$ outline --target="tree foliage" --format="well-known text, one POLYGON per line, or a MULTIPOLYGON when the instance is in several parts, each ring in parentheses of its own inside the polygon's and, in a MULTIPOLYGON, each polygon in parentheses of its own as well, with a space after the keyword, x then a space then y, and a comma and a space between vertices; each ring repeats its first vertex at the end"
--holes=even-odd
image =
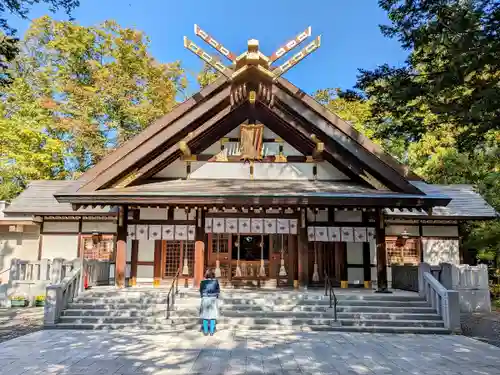
POLYGON ((79 0, 0 0, 0 86, 4 86, 11 82, 7 69, 8 65, 14 58, 19 51, 18 44, 18 40, 16 36, 16 30, 10 26, 6 18, 6 14, 12 14, 23 18, 27 18, 29 11, 34 4, 43 3, 47 4, 52 12, 62 9, 69 15, 73 9, 79 6, 79 0))
POLYGON ((2 164, 0 172, 6 191, 0 199, 12 197, 31 178, 64 178, 78 175, 99 161, 106 154, 142 130, 157 118, 171 110, 177 104, 176 95, 185 88, 185 77, 179 62, 164 64, 157 62, 148 52, 149 40, 137 30, 119 27, 115 22, 109 21, 97 27, 84 27, 71 22, 57 22, 46 16, 34 21, 21 45, 21 51, 10 67, 13 82, 2 97, 3 125, 10 139, 1 150, 2 164), (40 160, 52 160, 41 168, 28 157, 23 156, 24 149, 40 160), (30 132, 30 137, 22 137, 30 132))
MULTIPOLYGON (((370 104, 370 111, 365 126, 376 138, 392 140, 386 147, 430 183, 464 183, 473 184, 492 206, 500 210, 500 2, 492 0, 379 0, 380 6, 388 12, 390 24, 381 26, 384 35, 398 39, 403 47, 410 52, 405 66, 396 68, 385 64, 372 71, 361 70, 356 87, 370 104)), ((483 255, 500 254, 500 226, 499 221, 467 224, 466 244, 483 251, 483 255)))
POLYGON ((365 92, 373 102, 374 121, 377 125, 377 133, 382 137, 400 135, 411 141, 418 140, 430 129, 440 128, 443 123, 451 124, 460 150, 473 150, 484 143, 489 133, 500 130, 500 17, 500 3, 496 0, 417 0, 413 1, 399 0, 379 0, 380 6, 387 11, 391 24, 382 26, 382 31, 386 36, 398 39, 410 52, 405 66, 397 68, 384 65, 372 71, 361 71, 357 87, 365 92))

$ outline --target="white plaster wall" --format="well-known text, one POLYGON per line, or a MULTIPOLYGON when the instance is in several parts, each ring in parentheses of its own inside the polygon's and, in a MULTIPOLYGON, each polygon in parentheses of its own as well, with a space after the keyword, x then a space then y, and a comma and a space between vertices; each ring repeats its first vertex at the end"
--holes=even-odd
POLYGON ((140 219, 143 220, 167 220, 167 209, 165 208, 140 208, 140 219))
POLYGON ((250 179, 250 167, 249 163, 232 163, 210 162, 192 162, 190 178, 195 179, 250 179))
POLYGON ((459 240, 457 239, 426 238, 422 238, 423 250, 423 261, 432 265, 438 265, 439 263, 446 262, 454 264, 460 264, 459 253, 459 240))
POLYGON ((355 268, 349 267, 348 270, 348 283, 350 284, 359 285, 363 285, 364 283, 364 273, 363 268, 355 268))
POLYGON ((335 221, 338 222, 362 222, 362 211, 336 211, 334 214, 335 221))
POLYGON ((132 240, 127 240, 126 243, 126 260, 127 262, 131 262, 132 246, 132 240))
POLYGON ((42 258, 54 259, 55 258, 63 258, 67 260, 72 260, 77 258, 78 250, 78 235, 59 235, 43 234, 42 245, 42 258))
POLYGON ((186 162, 179 159, 177 159, 168 166, 154 176, 154 177, 163 178, 184 178, 187 176, 186 169, 186 162))
POLYGON ((138 261, 154 261, 154 252, 155 240, 139 240, 138 253, 138 261))
POLYGON ((195 220, 196 218, 196 210, 194 209, 189 210, 188 214, 186 216, 186 212, 184 208, 177 208, 179 209, 174 209, 174 216, 173 214, 174 220, 195 220))
POLYGON ((117 227, 116 223, 110 222, 84 222, 86 221, 82 222, 82 232, 85 233, 90 233, 94 232, 103 233, 116 233, 117 229, 117 227))
POLYGON ((350 264, 363 264, 363 243, 348 243, 346 244, 347 250, 347 263, 350 264))
POLYGON ((46 232, 71 232, 75 233, 78 232, 79 227, 79 223, 77 222, 61 221, 44 221, 43 224, 43 231, 46 232))
MULTIPOLYGON (((358 264, 363 265, 363 243, 346 243, 347 251, 347 264, 358 264)), ((356 268, 348 267, 348 280, 349 284, 363 284, 364 278, 364 273, 363 268, 356 268)))
POLYGON ((145 265, 138 265, 137 268, 137 281, 140 282, 148 282, 153 281, 154 275, 154 268, 153 266, 145 265))
POLYGON ((386 235, 398 236, 406 230, 411 236, 419 236, 419 228, 418 226, 406 225, 390 225, 386 226, 385 231, 386 235))
POLYGON ((29 261, 34 261, 38 259, 39 237, 38 226, 24 226, 25 232, 12 232, 4 231, 0 232, 0 279, 2 284, 8 282, 10 274, 8 270, 9 270, 12 260, 16 258, 29 261))
POLYGON ((313 180, 313 163, 254 163, 254 179, 267 180, 313 180))
POLYGON ((459 235, 458 230, 458 226, 422 226, 422 235, 425 237, 458 237, 459 235))

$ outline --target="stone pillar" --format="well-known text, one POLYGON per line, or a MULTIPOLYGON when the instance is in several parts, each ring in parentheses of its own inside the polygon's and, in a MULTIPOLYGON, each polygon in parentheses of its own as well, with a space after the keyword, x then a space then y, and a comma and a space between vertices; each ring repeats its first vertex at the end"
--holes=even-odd
POLYGON ((194 287, 197 288, 200 286, 200 283, 204 276, 205 252, 205 213, 202 208, 198 208, 196 214, 196 228, 195 237, 194 272, 194 287))
POLYGON ((376 246, 377 268, 377 293, 391 293, 388 289, 387 262, 386 245, 385 236, 385 223, 384 218, 383 209, 378 209, 376 217, 376 246))
POLYGON ((115 266, 115 282, 117 287, 123 288, 125 287, 126 269, 126 253, 127 247, 126 243, 127 239, 127 232, 128 210, 128 206, 120 206, 118 216, 117 239, 116 247, 115 266))
POLYGON ((364 288, 368 289, 372 289, 371 276, 371 269, 370 248, 370 242, 364 242, 363 245, 363 264, 364 284, 364 288))

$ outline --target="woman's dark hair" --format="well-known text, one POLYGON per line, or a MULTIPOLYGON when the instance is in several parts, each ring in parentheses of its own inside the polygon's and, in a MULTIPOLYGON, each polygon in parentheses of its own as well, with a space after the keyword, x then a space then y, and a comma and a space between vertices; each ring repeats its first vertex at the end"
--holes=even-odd
POLYGON ((207 279, 211 279, 215 278, 215 274, 213 270, 212 269, 208 269, 205 274, 205 278, 207 279))

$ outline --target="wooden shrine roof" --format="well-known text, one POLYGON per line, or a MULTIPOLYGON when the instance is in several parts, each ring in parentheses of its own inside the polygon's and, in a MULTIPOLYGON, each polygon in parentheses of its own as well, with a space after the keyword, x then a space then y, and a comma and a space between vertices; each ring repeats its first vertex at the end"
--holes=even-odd
POLYGON ((77 204, 119 204, 123 203, 134 204, 229 204, 268 205, 279 204, 302 205, 328 205, 370 207, 419 207, 426 208, 438 205, 446 205, 451 200, 442 194, 416 195, 371 189, 357 183, 337 181, 321 181, 299 180, 288 181, 280 180, 240 180, 178 179, 122 188, 105 189, 88 193, 65 191, 56 193, 57 201, 65 201, 77 204))

